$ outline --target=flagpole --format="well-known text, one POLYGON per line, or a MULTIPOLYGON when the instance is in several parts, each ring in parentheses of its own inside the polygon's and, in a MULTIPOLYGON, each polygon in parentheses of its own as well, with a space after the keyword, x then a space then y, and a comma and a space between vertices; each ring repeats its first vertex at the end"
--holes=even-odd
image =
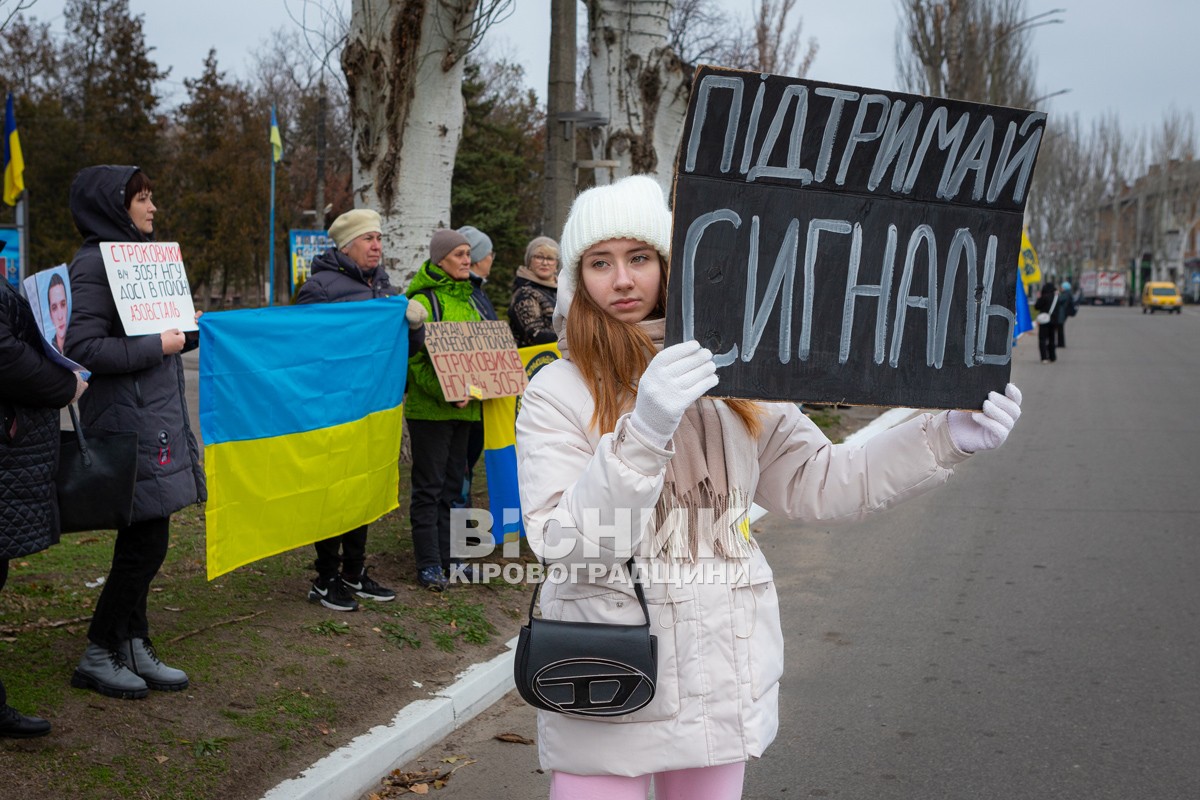
POLYGON ((269 246, 269 271, 267 307, 273 306, 274 294, 275 260, 275 242, 274 235, 275 213, 275 192, 276 174, 275 159, 272 153, 271 162, 270 185, 269 246))
POLYGON ((15 209, 15 220, 18 236, 18 288, 28 274, 32 274, 26 262, 28 253, 27 238, 27 223, 26 216, 27 212, 26 197, 26 191, 22 191, 15 209))

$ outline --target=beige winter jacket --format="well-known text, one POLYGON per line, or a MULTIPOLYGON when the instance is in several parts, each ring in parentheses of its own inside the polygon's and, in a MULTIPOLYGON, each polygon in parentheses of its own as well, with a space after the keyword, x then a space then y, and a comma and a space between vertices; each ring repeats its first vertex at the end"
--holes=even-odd
MULTIPOLYGON (((634 714, 600 720, 538 712, 541 768, 580 774, 641 775, 660 771, 725 764, 760 756, 775 737, 778 725, 778 683, 783 672, 783 644, 778 600, 771 570, 757 545, 741 562, 711 556, 694 565, 668 565, 650 554, 648 530, 672 452, 645 443, 622 416, 613 432, 600 437, 590 426, 594 403, 576 367, 564 359, 543 368, 529 384, 517 421, 518 468, 526 530, 531 546, 571 580, 545 583, 540 600, 545 618, 635 624, 644 620, 623 566, 622 535, 651 579, 644 587, 658 644, 659 675, 654 701, 634 714)), ((756 442, 728 409, 725 450, 730 483, 772 513, 823 524, 854 520, 941 485, 967 455, 952 445, 945 414, 923 415, 873 438, 862 447, 835 445, 792 404, 765 404, 762 431, 756 442)))

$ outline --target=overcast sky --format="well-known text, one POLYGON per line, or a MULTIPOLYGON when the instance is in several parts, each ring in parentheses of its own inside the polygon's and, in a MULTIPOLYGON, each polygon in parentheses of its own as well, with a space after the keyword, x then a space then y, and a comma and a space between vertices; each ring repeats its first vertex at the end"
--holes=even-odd
MULTIPOLYGON (((1033 36, 1039 71, 1039 84, 1045 94, 1068 89, 1042 106, 1052 113, 1078 113, 1086 123, 1107 111, 1117 111, 1127 129, 1156 123, 1170 106, 1195 114, 1200 103, 1200 88, 1196 38, 1200 33, 1200 0, 1026 0, 1030 14, 1064 7, 1062 24, 1040 27, 1033 36)), ((182 78, 198 76, 208 48, 216 47, 222 68, 238 75, 247 76, 252 54, 273 29, 291 26, 283 0, 129 0, 132 11, 144 15, 146 36, 160 65, 172 67, 168 99, 172 105, 183 99, 182 78)), ((804 36, 816 38, 820 49, 809 77, 818 80, 883 89, 895 89, 894 40, 897 16, 895 0, 799 0, 798 9, 803 15, 804 36)), ((531 88, 545 96, 550 0, 516 0, 514 14, 487 36, 490 51, 512 57, 524 64, 531 88)), ((60 26, 63 0, 39 0, 29 13, 60 26)), ((748 20, 752 0, 720 0, 748 20)), ((286 0, 298 13, 305 0, 286 0)), ((324 0, 348 7, 350 0, 324 0)), ((16 0, 0 0, 5 8, 16 0)))

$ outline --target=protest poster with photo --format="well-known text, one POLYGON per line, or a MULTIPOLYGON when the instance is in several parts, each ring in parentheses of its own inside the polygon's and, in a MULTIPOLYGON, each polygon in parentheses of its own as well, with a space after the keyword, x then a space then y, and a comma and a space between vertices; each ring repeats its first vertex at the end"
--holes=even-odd
POLYGON ((21 285, 20 277, 21 265, 20 233, 15 226, 0 225, 0 279, 7 280, 14 289, 19 289, 21 285))
POLYGON ((71 314, 71 289, 67 265, 61 264, 28 277, 21 283, 43 340, 44 351, 53 361, 73 371, 80 372, 86 381, 91 373, 79 364, 65 356, 65 342, 71 314))
POLYGON ((311 272, 311 262, 316 256, 334 246, 334 242, 325 230, 311 230, 291 229, 289 233, 289 242, 291 269, 291 288, 293 292, 309 279, 311 272))
POLYGON ((1009 378, 1023 212, 1046 120, 1045 113, 701 66, 695 76, 677 163, 673 202, 672 266, 668 290, 667 345, 694 338, 717 354, 720 395, 753 399, 945 408, 977 408, 990 389, 1002 391, 1009 378))
POLYGON ((516 396, 523 393, 527 382, 525 370, 510 328, 505 322, 488 320, 473 322, 432 322, 425 325, 425 345, 446 400, 451 403, 469 399, 487 399, 516 396))
POLYGON ((126 334, 131 336, 161 333, 167 330, 193 331, 198 329, 191 292, 178 244, 174 242, 103 242, 100 247, 110 288, 126 334))

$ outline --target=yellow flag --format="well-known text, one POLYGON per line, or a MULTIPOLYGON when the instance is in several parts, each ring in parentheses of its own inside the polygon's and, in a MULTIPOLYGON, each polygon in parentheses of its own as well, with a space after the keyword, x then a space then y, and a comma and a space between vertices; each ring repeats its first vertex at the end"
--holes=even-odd
POLYGON ((18 133, 15 120, 13 97, 11 92, 7 94, 3 148, 3 201, 11 206, 15 206, 25 187, 23 176, 24 162, 18 133))
POLYGON ((270 140, 272 148, 272 157, 274 162, 280 162, 282 155, 282 142, 280 133, 276 119, 275 108, 272 107, 271 119, 270 140))
POLYGON ((1019 258, 1019 267, 1022 280, 1026 287, 1040 285, 1042 281, 1038 257, 1029 238, 1027 230, 1023 229, 1022 234, 1022 243, 1019 258))

